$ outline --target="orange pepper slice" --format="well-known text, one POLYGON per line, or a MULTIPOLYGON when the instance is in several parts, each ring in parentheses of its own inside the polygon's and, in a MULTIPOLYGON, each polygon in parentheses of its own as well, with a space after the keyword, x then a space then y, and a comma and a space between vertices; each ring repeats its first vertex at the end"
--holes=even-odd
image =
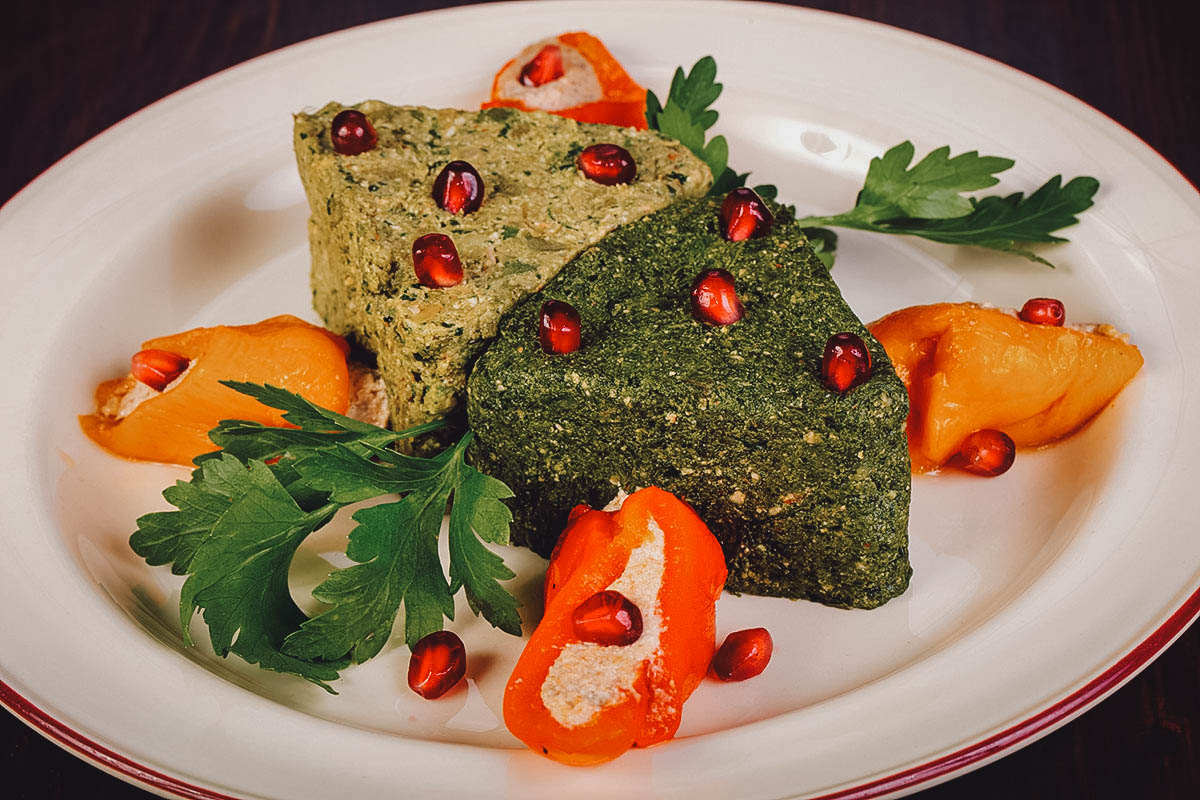
MULTIPOLYGON (((109 451, 131 459, 190 465, 195 457, 216 449, 207 433, 223 419, 241 419, 276 426, 286 426, 281 413, 219 383, 223 379, 273 385, 300 394, 313 403, 342 414, 349 407, 350 387, 347 363, 348 345, 340 336, 286 314, 252 325, 199 328, 145 342, 142 349, 157 349, 184 356, 191 362, 187 371, 167 390, 152 395, 119 420, 99 413, 79 417, 82 429, 91 439, 109 451)), ((97 409, 103 409, 116 394, 130 389, 132 377, 100 383, 95 393, 97 409)))
MULTIPOLYGON (((619 510, 610 512, 576 507, 550 561, 545 582, 546 609, 543 619, 526 646, 506 686, 503 705, 505 721, 511 732, 534 750, 563 763, 582 765, 609 761, 631 747, 646 747, 671 739, 679 727, 683 704, 706 674, 715 650, 715 603, 727 578, 722 548, 693 509, 667 492, 651 486, 628 496, 619 510), (644 618, 657 613, 657 645, 634 669, 631 683, 621 687, 587 719, 579 724, 563 724, 548 707, 542 691, 556 662, 569 645, 580 644, 574 633, 573 612, 584 601, 622 579, 636 548, 653 540, 652 520, 662 532, 662 572, 657 587, 651 587, 656 608, 639 607, 644 618)), ((593 657, 602 660, 617 657, 623 648, 594 646, 593 657)), ((648 636, 652 626, 649 622, 642 636, 648 636)))
POLYGON ((901 309, 867 326, 880 342, 908 390, 911 409, 906 428, 914 471, 928 470, 945 464, 958 450, 963 440, 974 431, 987 428, 1002 430, 1020 447, 1041 446, 1072 434, 1103 410, 1139 370, 1144 362, 1139 350, 1108 325, 1086 330, 1029 323, 1003 311, 968 303, 944 303, 901 309))
MULTIPOLYGON (((647 129, 645 116, 646 90, 635 82, 599 39, 585 32, 568 32, 560 35, 555 39, 559 44, 573 48, 581 54, 593 68, 602 90, 602 100, 548 112, 583 122, 608 124, 639 129, 647 129)), ((510 107, 525 111, 538 110, 517 99, 503 97, 500 86, 501 76, 516 60, 511 58, 496 74, 493 81, 490 100, 482 104, 481 108, 510 107)))

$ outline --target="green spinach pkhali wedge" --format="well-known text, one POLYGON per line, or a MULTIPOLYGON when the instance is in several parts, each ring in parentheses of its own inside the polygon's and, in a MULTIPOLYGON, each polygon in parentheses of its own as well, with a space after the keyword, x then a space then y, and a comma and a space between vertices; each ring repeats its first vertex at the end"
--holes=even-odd
POLYGON ((475 438, 469 453, 478 469, 506 483, 515 492, 513 539, 547 555, 576 503, 604 506, 618 489, 658 485, 692 504, 723 545, 730 572, 727 587, 732 591, 810 599, 838 606, 873 608, 904 592, 910 576, 907 530, 911 474, 904 431, 908 398, 885 353, 846 304, 825 267, 787 211, 781 210, 769 235, 737 243, 725 241, 717 232, 718 200, 686 201, 621 228, 568 263, 544 289, 519 303, 502 322, 499 335, 476 364, 468 384, 468 416, 475 438), (825 388, 818 374, 824 345, 832 333, 853 332, 867 341, 875 364, 871 379, 842 396, 825 388), (695 276, 713 267, 733 273, 746 316, 733 325, 711 327, 692 318, 688 297, 695 276), (545 355, 538 343, 538 309, 547 298, 565 301, 577 308, 582 320, 582 347, 569 355, 545 355))

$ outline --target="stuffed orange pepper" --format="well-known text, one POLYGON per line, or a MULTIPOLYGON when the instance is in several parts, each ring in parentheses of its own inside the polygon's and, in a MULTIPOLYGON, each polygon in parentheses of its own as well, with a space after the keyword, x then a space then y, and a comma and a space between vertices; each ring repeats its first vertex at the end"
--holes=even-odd
POLYGON ((567 764, 593 764, 611 760, 632 747, 646 747, 671 739, 679 727, 683 704, 707 672, 715 650, 715 606, 727 574, 720 544, 690 507, 666 491, 651 487, 620 498, 606 511, 577 506, 551 558, 546 577, 544 617, 523 652, 505 689, 504 716, 508 729, 535 751, 567 764))
POLYGON ((96 413, 79 418, 87 436, 115 454, 134 459, 191 465, 193 458, 216 448, 207 433, 223 419, 240 419, 278 426, 285 425, 281 413, 219 383, 224 379, 274 385, 299 394, 315 404, 345 414, 350 401, 349 346, 340 336, 286 314, 252 325, 199 328, 145 342, 142 349, 132 357, 130 375, 101 383, 95 391, 96 413))
POLYGON ((584 32, 570 32, 529 45, 501 68, 494 78, 490 98, 482 108, 504 106, 527 111, 540 110, 585 122, 610 124, 643 129, 647 127, 645 116, 646 90, 635 82, 599 39, 584 32))
POLYGON ((1143 366, 1142 356, 1123 334, 1108 325, 1064 325, 1065 313, 1059 300, 1035 297, 1019 313, 967 303, 944 303, 901 309, 867 326, 882 344, 909 393, 908 440, 914 470, 934 469, 954 459, 972 434, 983 431, 1002 431, 1011 447, 1037 447, 1070 435, 1104 409, 1143 366))

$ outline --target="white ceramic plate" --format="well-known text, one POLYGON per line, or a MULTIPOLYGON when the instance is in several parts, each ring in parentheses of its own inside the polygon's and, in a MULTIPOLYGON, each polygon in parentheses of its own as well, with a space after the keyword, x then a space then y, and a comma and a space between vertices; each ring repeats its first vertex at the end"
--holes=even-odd
MULTIPOLYGON (((142 111, 64 159, 0 210, 0 261, 5 268, 0 448, 4 524, 0 529, 0 700, 49 735, 105 767, 169 795, 282 798, 418 796, 579 797, 879 796, 943 778, 1050 730, 1117 687, 1178 634, 1200 609, 1193 444, 1200 435, 1198 403, 1200 198, 1165 162, 1132 135, 1078 101, 1009 68, 929 39, 843 17, 763 5, 664 2, 655 4, 545 3, 473 8, 416 16, 346 31, 276 52, 203 81, 142 111), (953 475, 915 480, 911 532, 915 574, 908 594, 871 613, 754 597, 722 599, 717 632, 765 624, 777 638, 776 660, 761 678, 737 686, 705 682, 688 704, 678 741, 592 769, 565 768, 522 750, 499 721, 499 694, 521 644, 460 612, 456 625, 474 657, 467 687, 436 703, 422 702, 404 688, 405 648, 392 646, 373 662, 347 671, 335 698, 301 681, 183 648, 174 618, 179 579, 140 563, 125 544, 139 513, 165 506, 158 492, 182 470, 121 462, 92 447, 74 424, 96 382, 124 371, 128 354, 150 336, 201 324, 251 322, 283 311, 309 315, 304 204, 290 152, 290 112, 336 99, 474 107, 485 95, 494 69, 535 37, 582 27, 600 35, 632 73, 650 87, 666 87, 673 67, 713 53, 727 89, 719 104, 735 165, 777 185, 803 212, 849 208, 870 157, 907 137, 922 151, 944 144, 1017 158, 1000 190, 1030 190, 1052 173, 1097 175, 1103 185, 1095 207, 1052 254, 1057 271, 1009 258, 895 238, 845 233, 835 274, 856 311, 866 320, 905 304, 972 298, 1009 306, 1041 294, 1064 298, 1073 320, 1106 320, 1133 334, 1147 367, 1101 419, 1065 445, 1021 456, 1011 473, 994 482, 953 475)), ((340 547, 345 524, 308 543, 294 570, 300 598, 340 547)), ((540 561, 514 549, 520 592, 536 594, 540 561)))

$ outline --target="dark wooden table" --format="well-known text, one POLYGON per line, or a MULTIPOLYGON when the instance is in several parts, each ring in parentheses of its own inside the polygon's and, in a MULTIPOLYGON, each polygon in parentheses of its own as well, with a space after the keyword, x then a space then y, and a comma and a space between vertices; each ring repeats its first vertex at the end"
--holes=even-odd
MULTIPOLYGON (((45 2, 8 4, 0 36, 0 99, 13 117, 0 127, 0 203, 70 150, 150 102, 232 64, 316 35, 380 18, 460 3, 431 1, 421 2, 263 0, 167 2, 144 0, 140 2, 45 2)), ((797 3, 877 20, 961 45, 1027 71, 1085 100, 1144 138, 1194 183, 1200 183, 1200 49, 1194 36, 1200 27, 1200 4, 1193 2, 1129 2, 1125 0, 921 0, 830 0, 826 2, 797 3)), ((1057 732, 993 764, 919 795, 923 798, 1200 798, 1200 629, 1188 631, 1169 651, 1107 701, 1057 732)), ((0 768, 6 797, 110 800, 149 797, 59 750, 8 715, 0 714, 0 768)))

